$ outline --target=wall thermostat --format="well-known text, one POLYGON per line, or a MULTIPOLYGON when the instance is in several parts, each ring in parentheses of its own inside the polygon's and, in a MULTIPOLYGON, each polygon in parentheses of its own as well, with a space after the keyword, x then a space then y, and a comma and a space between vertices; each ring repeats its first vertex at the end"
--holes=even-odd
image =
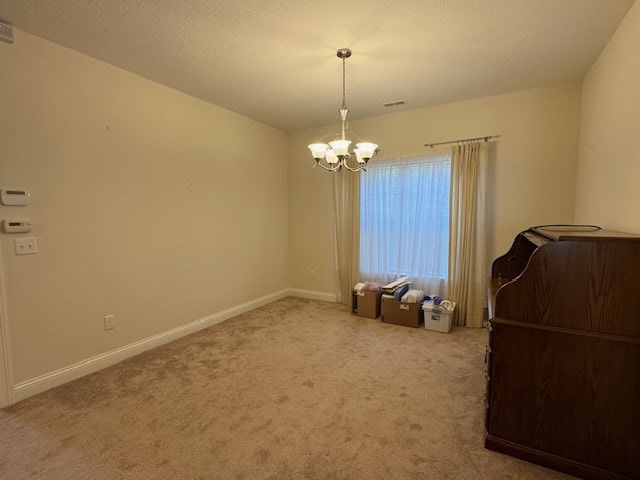
POLYGON ((5 233, 26 233, 31 232, 32 228, 32 223, 30 219, 18 218, 13 218, 11 219, 5 219, 3 222, 3 229, 5 233))
POLYGON ((23 206, 28 204, 30 199, 30 194, 27 190, 23 189, 13 188, 15 189, 4 189, 0 190, 0 198, 3 205, 12 206, 23 206))

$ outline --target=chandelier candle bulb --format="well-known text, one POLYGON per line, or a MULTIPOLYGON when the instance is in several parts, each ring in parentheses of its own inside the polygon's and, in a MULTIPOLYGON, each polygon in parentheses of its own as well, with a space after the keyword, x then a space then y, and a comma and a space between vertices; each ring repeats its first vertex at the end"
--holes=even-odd
POLYGON ((328 145, 320 142, 329 135, 322 137, 319 142, 308 145, 312 155, 316 162, 315 166, 319 166, 328 171, 337 172, 344 168, 350 171, 356 172, 364 169, 370 159, 374 156, 378 149, 378 145, 373 143, 365 142, 358 143, 352 154, 348 152, 352 142, 346 139, 348 109, 346 105, 346 99, 345 90, 346 80, 345 59, 350 57, 352 53, 350 49, 344 48, 337 51, 338 58, 342 59, 343 68, 342 104, 339 110, 341 121, 341 126, 340 135, 336 134, 331 135, 335 140, 330 141, 328 145), (351 165, 348 162, 353 155, 356 159, 356 163, 351 165), (326 162, 321 162, 324 158, 326 162))

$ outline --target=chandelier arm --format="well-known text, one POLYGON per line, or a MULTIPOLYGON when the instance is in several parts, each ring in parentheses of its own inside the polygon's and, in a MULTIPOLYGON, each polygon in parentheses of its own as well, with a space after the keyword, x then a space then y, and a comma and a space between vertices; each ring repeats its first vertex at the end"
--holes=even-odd
POLYGON ((329 167, 319 162, 318 162, 313 166, 316 167, 318 166, 328 171, 336 172, 340 170, 341 168, 341 164, 338 164, 337 167, 329 167))
POLYGON ((344 163, 344 167, 351 172, 358 172, 362 170, 362 168, 352 168, 345 164, 344 163))
POLYGON ((360 166, 353 168, 349 166, 346 157, 343 162, 344 167, 348 170, 352 172, 357 172, 364 169, 364 165, 360 164, 358 165, 360 166))

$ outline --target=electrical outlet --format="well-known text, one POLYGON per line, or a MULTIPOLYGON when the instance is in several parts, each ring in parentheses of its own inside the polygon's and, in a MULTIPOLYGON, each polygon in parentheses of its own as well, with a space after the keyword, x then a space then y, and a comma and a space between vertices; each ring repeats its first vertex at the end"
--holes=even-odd
POLYGON ((38 251, 37 246, 37 242, 36 238, 32 237, 28 237, 26 238, 18 238, 14 239, 15 252, 17 256, 18 255, 37 254, 38 251))
POLYGON ((115 328, 115 324, 114 315, 112 314, 104 317, 104 328, 105 330, 109 330, 115 328))
POLYGON ((315 279, 316 278, 316 274, 315 270, 310 270, 310 277, 311 279, 315 279))

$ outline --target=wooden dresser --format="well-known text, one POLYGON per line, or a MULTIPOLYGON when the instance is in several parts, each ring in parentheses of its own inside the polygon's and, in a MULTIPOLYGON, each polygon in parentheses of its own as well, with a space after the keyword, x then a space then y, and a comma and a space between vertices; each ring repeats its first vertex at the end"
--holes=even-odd
POLYGON ((538 227, 518 234, 509 252, 493 261, 489 297, 489 316, 487 356, 487 399, 485 447, 587 479, 640 479, 640 236, 601 230, 538 227))

